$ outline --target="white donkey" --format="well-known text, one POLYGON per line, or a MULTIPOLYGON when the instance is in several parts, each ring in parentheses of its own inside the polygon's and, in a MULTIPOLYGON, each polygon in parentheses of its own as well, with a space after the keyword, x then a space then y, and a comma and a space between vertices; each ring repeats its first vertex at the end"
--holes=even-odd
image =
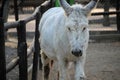
MULTIPOLYGON (((90 12, 95 6, 97 2, 97 0, 91 0, 86 6, 82 6, 79 4, 78 4, 71 6, 64 0, 59 0, 61 7, 58 7, 52 8, 45 12, 42 17, 40 23, 39 27, 40 37, 41 55, 41 57, 43 65, 43 69, 47 69, 45 68, 48 59, 57 61, 58 65, 59 73, 59 80, 68 80, 67 75, 67 65, 70 61, 74 62, 75 66, 75 79, 73 80, 84 80, 85 76, 84 69, 85 60, 86 56, 86 51, 88 44, 89 38, 88 21, 87 17, 90 12)), ((44 76, 44 80, 48 80, 48 74, 50 73, 45 73, 44 76)))

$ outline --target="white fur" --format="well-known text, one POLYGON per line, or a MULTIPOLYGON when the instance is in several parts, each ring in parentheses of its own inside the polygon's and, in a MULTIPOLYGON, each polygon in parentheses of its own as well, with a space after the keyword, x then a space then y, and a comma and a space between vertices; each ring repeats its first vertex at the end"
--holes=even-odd
MULTIPOLYGON (((49 59, 54 60, 56 60, 58 63, 60 75, 59 80, 68 80, 67 75, 67 65, 69 61, 71 61, 75 63, 75 80, 83 80, 84 77, 85 79, 84 67, 86 55, 86 51, 89 39, 88 21, 86 13, 87 14, 88 14, 86 10, 80 5, 75 5, 71 7, 73 8, 72 12, 68 15, 66 15, 65 10, 64 12, 63 8, 59 7, 49 9, 48 11, 44 13, 41 19, 39 27, 40 35, 40 43, 41 49, 43 53, 40 54, 42 55, 46 55, 49 59), (73 50, 81 50, 83 54, 82 55, 82 56, 77 57, 72 54, 71 51, 73 50), (85 27, 85 31, 84 29, 85 27)), ((43 56, 42 59, 43 65, 45 65, 44 58, 43 56)))

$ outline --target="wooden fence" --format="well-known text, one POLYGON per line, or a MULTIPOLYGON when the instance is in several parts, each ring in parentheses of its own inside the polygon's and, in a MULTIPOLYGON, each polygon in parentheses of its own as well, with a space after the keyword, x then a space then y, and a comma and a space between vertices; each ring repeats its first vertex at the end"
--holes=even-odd
MULTIPOLYGON (((0 65, 0 80, 6 80, 6 74, 16 67, 16 65, 19 65, 19 80, 28 80, 28 74, 31 69, 32 71, 32 80, 37 80, 37 72, 38 66, 41 68, 42 65, 40 59, 39 60, 40 46, 38 38, 39 40, 39 33, 38 29, 39 21, 41 17, 41 16, 45 11, 51 7, 52 1, 47 1, 42 4, 42 5, 37 7, 32 15, 22 20, 20 20, 13 22, 8 23, 4 23, 4 20, 2 18, 2 14, 0 17, 0 51, 1 49, 0 54, 0 60, 1 58, 0 65), (18 44, 17 52, 18 56, 19 57, 14 58, 10 63, 6 65, 5 60, 5 37, 4 33, 7 32, 5 31, 12 28, 17 28, 18 44), (27 50, 26 35, 26 24, 31 21, 33 20, 36 20, 35 35, 34 39, 32 43, 29 47, 27 50), (33 58, 33 63, 28 69, 27 64, 27 58, 33 53, 34 53, 33 58), (39 62, 39 65, 38 64, 39 62), (32 66, 34 67, 31 67, 32 66)), ((2 8, 1 9, 2 11, 2 8)))

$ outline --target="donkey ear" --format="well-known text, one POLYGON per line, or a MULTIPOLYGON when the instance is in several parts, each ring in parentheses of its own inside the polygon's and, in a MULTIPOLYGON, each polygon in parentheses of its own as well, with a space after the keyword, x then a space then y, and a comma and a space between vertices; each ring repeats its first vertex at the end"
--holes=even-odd
POLYGON ((71 7, 66 1, 67 0, 59 0, 61 6, 64 10, 67 15, 67 16, 71 13, 73 9, 71 7))
POLYGON ((88 12, 90 12, 96 5, 99 0, 92 0, 83 8, 88 12))

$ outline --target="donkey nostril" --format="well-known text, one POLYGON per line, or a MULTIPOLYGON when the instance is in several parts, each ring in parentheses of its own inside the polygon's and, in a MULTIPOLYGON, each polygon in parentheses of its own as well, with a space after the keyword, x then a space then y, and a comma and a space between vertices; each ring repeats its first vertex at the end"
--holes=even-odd
POLYGON ((71 50, 72 54, 76 53, 73 51, 72 51, 71 50))
POLYGON ((74 51, 71 51, 73 52, 71 53, 77 57, 82 56, 82 51, 80 50, 76 51, 78 50, 74 51))

